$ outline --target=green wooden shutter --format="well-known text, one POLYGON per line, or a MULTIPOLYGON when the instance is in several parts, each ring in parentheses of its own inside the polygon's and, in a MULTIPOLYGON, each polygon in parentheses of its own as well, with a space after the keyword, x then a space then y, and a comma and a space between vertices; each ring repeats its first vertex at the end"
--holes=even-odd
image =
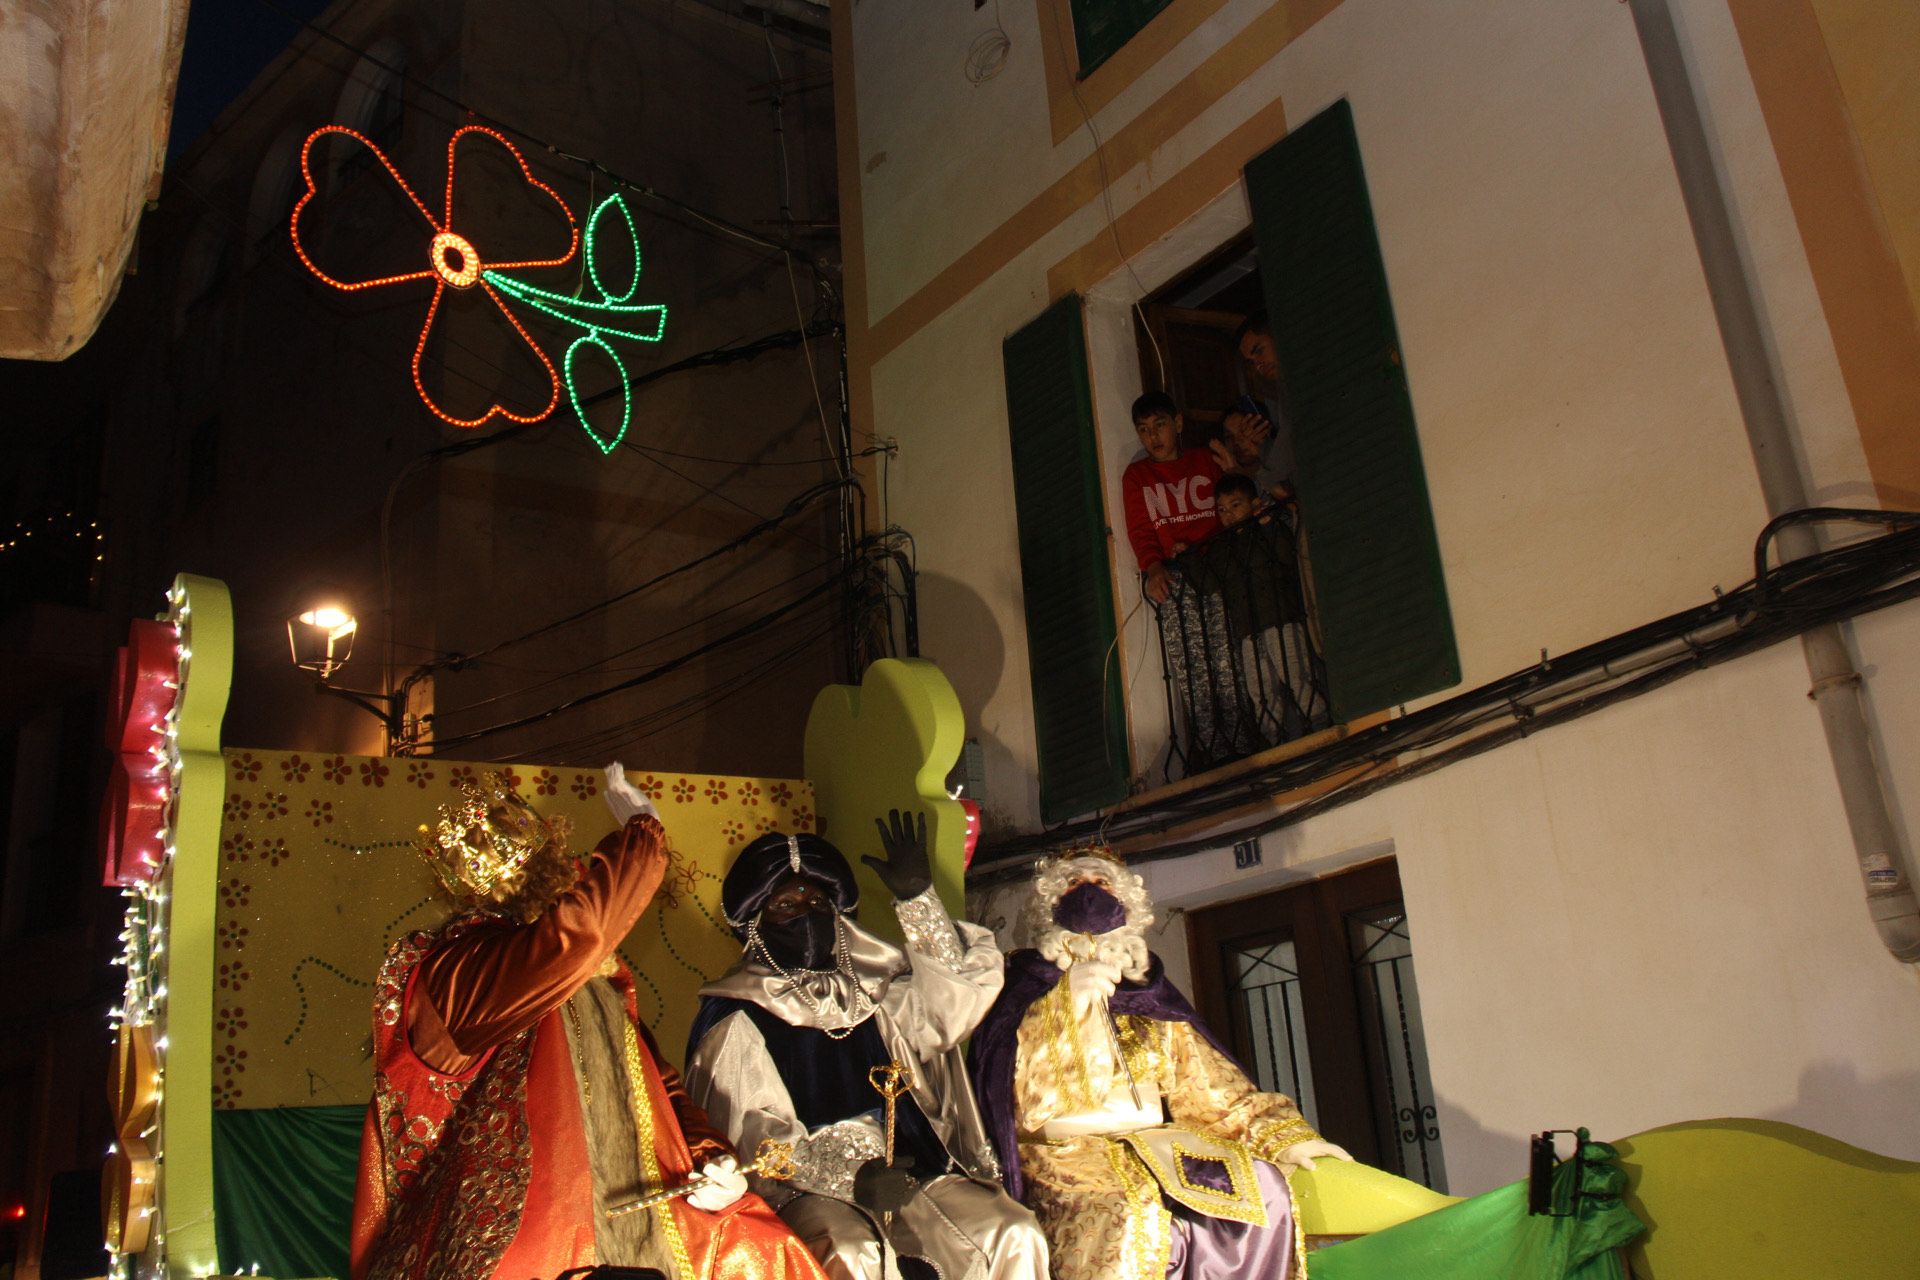
POLYGON ((1349 104, 1343 99, 1249 163, 1245 174, 1287 414, 1293 430, 1300 501, 1335 720, 1340 723, 1459 683, 1460 669, 1409 391, 1349 104))
POLYGON ((1130 764, 1117 659, 1108 661, 1116 635, 1111 560, 1091 401, 1080 297, 1068 296, 1005 341, 1003 352, 1043 818, 1052 823, 1114 803, 1129 793, 1130 764))
POLYGON ((1085 78, 1136 34, 1155 16, 1169 4, 1171 0, 1071 0, 1070 6, 1079 66, 1078 77, 1085 78))

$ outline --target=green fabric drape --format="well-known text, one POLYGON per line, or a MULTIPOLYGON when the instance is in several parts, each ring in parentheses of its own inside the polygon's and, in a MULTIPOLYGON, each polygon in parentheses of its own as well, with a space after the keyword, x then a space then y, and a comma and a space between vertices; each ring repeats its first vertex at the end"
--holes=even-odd
POLYGON ((223 1273, 246 1272, 258 1263, 260 1273, 282 1279, 348 1276, 350 1223, 365 1105, 215 1111, 213 1133, 216 1233, 219 1266, 223 1273))
MULTIPOLYGON (((1424 1280, 1626 1280, 1617 1249, 1640 1235, 1646 1228, 1621 1199, 1627 1175, 1611 1162, 1617 1154, 1607 1143, 1588 1142, 1582 1186, 1585 1192, 1572 1216, 1528 1216, 1526 1181, 1514 1183, 1371 1235, 1323 1249, 1308 1255, 1310 1280, 1392 1280, 1417 1276, 1424 1280)), ((1564 1213, 1569 1203, 1575 1166, 1569 1161, 1555 1171, 1553 1206, 1564 1213)))

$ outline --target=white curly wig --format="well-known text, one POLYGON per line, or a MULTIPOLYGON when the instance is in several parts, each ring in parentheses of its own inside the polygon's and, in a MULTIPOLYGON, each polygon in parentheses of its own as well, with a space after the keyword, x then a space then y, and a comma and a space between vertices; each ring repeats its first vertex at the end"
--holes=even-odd
POLYGON ((1023 913, 1024 940, 1045 958, 1064 970, 1077 959, 1093 959, 1117 964, 1126 980, 1144 981, 1151 958, 1144 933, 1156 919, 1141 876, 1123 865, 1103 856, 1046 859, 1037 864, 1030 894, 1023 913), (1096 935, 1076 934, 1057 924, 1052 917, 1059 898, 1076 884, 1089 881, 1103 884, 1126 909, 1126 922, 1108 933, 1096 935))

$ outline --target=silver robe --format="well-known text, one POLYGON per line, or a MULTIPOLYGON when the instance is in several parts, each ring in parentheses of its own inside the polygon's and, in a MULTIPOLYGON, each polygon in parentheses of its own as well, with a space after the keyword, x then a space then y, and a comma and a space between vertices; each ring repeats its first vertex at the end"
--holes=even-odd
POLYGON ((785 978, 747 956, 699 994, 751 1002, 794 1025, 836 1032, 872 1016, 889 1055, 913 1069, 912 1094, 957 1170, 928 1180, 883 1233, 879 1222, 852 1202, 853 1173, 868 1159, 884 1154, 884 1134, 872 1117, 860 1117, 808 1130, 796 1115, 781 1069, 805 1070, 804 1064, 776 1064, 751 1019, 738 1010, 714 1025, 690 1051, 685 1082, 693 1099, 748 1160, 765 1140, 793 1143, 796 1175, 784 1183, 755 1178, 752 1187, 778 1209, 835 1280, 897 1280, 896 1252, 930 1259, 946 1280, 1047 1280, 1046 1242, 1032 1214, 1004 1193, 959 1047, 991 1007, 1003 984, 1003 961, 990 930, 951 918, 932 889, 895 905, 907 943, 904 951, 843 917, 849 955, 860 993, 838 972, 801 973, 811 1004, 785 978))

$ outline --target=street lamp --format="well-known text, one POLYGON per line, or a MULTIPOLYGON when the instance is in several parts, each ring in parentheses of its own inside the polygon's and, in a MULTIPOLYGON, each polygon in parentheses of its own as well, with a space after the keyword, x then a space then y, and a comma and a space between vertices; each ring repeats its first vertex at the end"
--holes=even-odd
POLYGON ((298 669, 315 674, 317 691, 337 696, 372 714, 383 723, 389 745, 404 739, 407 690, 412 678, 396 692, 355 691, 330 684, 330 678, 349 661, 358 627, 357 619, 345 605, 336 602, 317 605, 286 619, 292 661, 298 669))
POLYGON ((323 682, 349 661, 357 628, 357 619, 344 607, 338 604, 324 604, 305 611, 287 619, 288 638, 294 664, 301 670, 312 672, 323 682))

